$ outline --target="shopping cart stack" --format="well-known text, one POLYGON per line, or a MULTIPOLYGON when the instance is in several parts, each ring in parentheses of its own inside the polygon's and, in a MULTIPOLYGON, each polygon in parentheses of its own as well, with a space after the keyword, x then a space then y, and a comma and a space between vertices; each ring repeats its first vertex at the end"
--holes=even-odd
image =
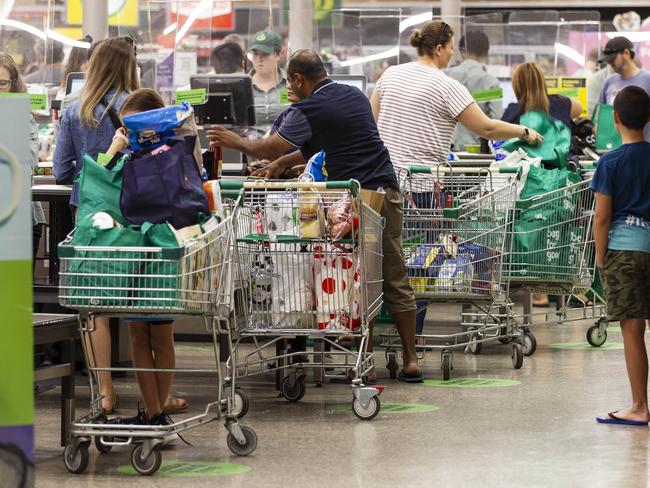
POLYGON ((69 472, 78 473, 85 471, 89 460, 88 448, 93 438, 98 451, 105 453, 118 446, 133 446, 131 458, 133 466, 140 474, 150 475, 157 471, 162 461, 161 448, 166 438, 221 418, 228 432, 227 443, 231 451, 238 455, 248 455, 256 449, 257 438, 253 429, 238 424, 237 419, 246 401, 242 391, 236 389, 235 375, 222 379, 220 364, 219 341, 225 341, 231 355, 233 346, 230 333, 231 285, 233 222, 238 218, 236 210, 219 222, 214 218, 207 222, 201 235, 188 241, 182 247, 170 248, 146 246, 80 246, 74 244, 74 233, 59 245, 60 271, 59 298, 61 305, 79 311, 81 342, 88 367, 91 399, 89 411, 71 424, 71 434, 64 453, 64 462, 69 472), (215 367, 208 369, 174 369, 169 372, 206 373, 216 374, 218 384, 216 400, 207 404, 204 413, 164 426, 126 425, 108 421, 101 408, 100 386, 94 374, 99 371, 157 371, 131 368, 96 369, 95 352, 90 337, 94 331, 93 318, 102 316, 146 319, 156 317, 177 318, 183 316, 201 316, 214 341, 215 367))
POLYGON ((382 218, 362 200, 358 182, 352 181, 323 183, 276 181, 222 182, 222 192, 243 191, 243 205, 237 219, 235 231, 234 274, 237 302, 235 308, 242 311, 235 330, 236 338, 234 355, 228 363, 230 371, 240 376, 253 376, 275 371, 277 386, 288 401, 299 401, 305 395, 306 370, 313 370, 316 382, 321 383, 328 379, 348 379, 353 389, 353 411, 361 419, 373 419, 380 410, 379 394, 383 388, 365 386, 366 377, 372 368, 372 353, 368 352, 369 323, 380 310, 382 302, 382 218), (313 349, 305 348, 306 338, 316 341, 313 349))
MULTIPOLYGON (((424 313, 430 303, 456 303, 473 307, 481 312, 482 318, 467 323, 464 313, 460 315, 461 330, 457 333, 418 336, 420 350, 440 350, 444 380, 450 379, 453 350, 468 348, 477 354, 485 343, 498 340, 501 328, 501 311, 507 302, 508 284, 503 271, 503 265, 509 244, 517 186, 517 169, 494 170, 440 166, 435 168, 413 167, 399 176, 405 197, 403 243, 407 272, 420 309, 418 313, 424 313)), ((386 347, 387 365, 392 378, 397 374, 396 350, 399 346, 398 336, 394 333, 382 334, 382 345, 386 347)), ((521 333, 514 326, 509 332, 512 343, 512 360, 515 368, 522 367, 521 333)))

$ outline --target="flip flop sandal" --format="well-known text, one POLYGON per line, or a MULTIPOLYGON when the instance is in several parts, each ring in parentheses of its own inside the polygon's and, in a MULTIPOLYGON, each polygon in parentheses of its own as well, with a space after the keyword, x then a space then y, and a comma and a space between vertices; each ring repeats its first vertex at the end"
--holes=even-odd
POLYGON ((399 374, 397 379, 400 381, 407 383, 422 383, 424 380, 423 376, 421 372, 418 374, 411 374, 407 373, 402 370, 399 374))
POLYGON ((649 422, 640 421, 623 419, 615 415, 619 412, 609 412, 606 417, 597 417, 596 419, 598 423, 605 424, 619 425, 636 426, 641 426, 648 427, 649 422))
POLYGON ((188 402, 184 399, 176 397, 170 395, 167 399, 163 408, 163 413, 169 415, 179 413, 185 411, 189 406, 188 402))

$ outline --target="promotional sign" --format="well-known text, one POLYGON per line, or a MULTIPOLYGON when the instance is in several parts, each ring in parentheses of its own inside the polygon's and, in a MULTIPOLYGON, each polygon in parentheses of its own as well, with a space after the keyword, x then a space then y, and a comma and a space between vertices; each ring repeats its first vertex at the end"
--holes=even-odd
POLYGON ((187 1, 171 3, 171 15, 170 24, 176 22, 179 29, 188 22, 191 22, 191 30, 218 30, 229 31, 234 30, 235 26, 234 19, 234 10, 232 1, 218 1, 216 0, 211 2, 187 1))
POLYGON ((30 153, 29 134, 30 100, 26 97, 0 97, 0 114, 11 114, 11 117, 0 117, 0 306, 2 312, 0 350, 2 361, 0 371, 0 449, 12 453, 11 458, 0 454, 0 473, 8 473, 7 466, 1 466, 8 459, 14 459, 11 469, 29 475, 25 470, 31 470, 34 462, 33 350, 32 327, 32 287, 31 238, 30 153))
MULTIPOLYGON (((139 26, 139 4, 138 0, 108 0, 108 4, 109 26, 139 26)), ((82 0, 67 0, 66 5, 66 23, 74 25, 78 25, 82 24, 83 14, 82 0)))
POLYGON ((546 77, 546 83, 547 91, 549 95, 557 94, 578 100, 581 104, 583 108, 583 112, 581 113, 581 117, 588 117, 587 80, 585 77, 546 77))

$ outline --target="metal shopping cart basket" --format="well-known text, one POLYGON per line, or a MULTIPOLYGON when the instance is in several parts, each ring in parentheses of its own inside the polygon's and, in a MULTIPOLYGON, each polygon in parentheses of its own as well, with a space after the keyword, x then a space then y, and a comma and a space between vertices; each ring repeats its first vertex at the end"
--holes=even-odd
MULTIPOLYGON (((474 307, 482 312, 480 319, 466 323, 465 314, 460 315, 461 331, 456 334, 418 335, 418 350, 440 350, 443 378, 449 380, 454 350, 468 348, 477 353, 484 343, 498 340, 502 336, 500 312, 507 302, 508 286, 503 269, 510 238, 517 185, 517 169, 458 168, 442 165, 437 167, 413 167, 399 175, 405 197, 403 235, 404 256, 409 280, 418 301, 419 313, 425 313, 429 303, 457 303, 474 307)), ((399 338, 395 333, 382 334, 382 346, 386 347, 386 361, 392 379, 397 375, 397 356, 396 349, 400 347, 399 338)), ((508 331, 509 338, 513 340, 511 356, 514 368, 521 368, 523 361, 520 330, 515 326, 508 331)))
POLYGON ((92 439, 100 453, 107 453, 115 446, 133 446, 131 457, 132 465, 138 473, 148 475, 157 471, 162 461, 161 447, 167 437, 221 418, 228 432, 227 445, 234 454, 247 455, 255 450, 258 441, 254 430, 237 422, 238 397, 233 374, 225 383, 220 366, 219 338, 223 338, 232 354, 232 342, 228 323, 231 297, 229 274, 232 263, 233 222, 236 217, 236 210, 218 224, 214 218, 207 222, 202 235, 177 248, 141 247, 80 246, 73 243, 73 233, 59 245, 60 271, 59 300, 61 305, 80 311, 80 335, 89 376, 91 402, 89 412, 71 423, 70 437, 64 452, 64 463, 71 473, 85 472, 89 459, 88 449, 92 439), (208 332, 212 333, 216 366, 210 369, 167 369, 103 368, 93 367, 95 354, 90 337, 95 330, 92 318, 101 315, 148 318, 157 317, 201 316, 208 332), (164 426, 126 425, 108 422, 101 409, 101 397, 98 381, 93 374, 100 371, 143 371, 205 373, 216 374, 217 399, 206 405, 204 413, 164 426))
MULTIPOLYGON (((595 318, 597 323, 588 329, 587 338, 590 344, 597 347, 605 342, 607 335, 605 300, 592 288, 595 271, 593 221, 595 199, 589 187, 591 177, 584 180, 566 187, 517 202, 513 230, 512 249, 505 269, 512 290, 522 288, 532 292, 541 292, 556 295, 563 298, 558 309, 558 322, 595 318), (589 291, 593 296, 592 305, 585 303, 585 295, 589 291)), ((535 352, 536 342, 533 335, 528 332, 533 316, 529 303, 524 307, 523 328, 527 331, 524 343, 524 354, 529 355, 535 352)))
POLYGON ((234 280, 241 311, 236 326, 234 354, 228 363, 229 371, 240 376, 253 376, 275 371, 279 390, 288 401, 299 401, 305 394, 306 370, 311 369, 317 382, 342 375, 333 373, 344 371, 350 381, 353 393, 352 408, 357 417, 366 420, 374 418, 380 410, 379 395, 384 388, 365 386, 366 377, 373 366, 372 353, 368 352, 369 324, 382 306, 382 218, 363 201, 358 183, 351 180, 342 182, 254 181, 221 183, 222 192, 242 191, 244 196, 235 227, 234 280), (285 350, 284 343, 297 338, 314 340, 323 350, 285 350))

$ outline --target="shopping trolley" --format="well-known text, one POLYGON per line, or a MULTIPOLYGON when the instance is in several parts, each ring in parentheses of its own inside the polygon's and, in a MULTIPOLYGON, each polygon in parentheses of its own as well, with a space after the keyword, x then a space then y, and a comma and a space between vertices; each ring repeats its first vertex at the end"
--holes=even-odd
POLYGON ((288 401, 297 402, 305 395, 306 370, 313 370, 317 384, 335 377, 341 379, 341 369, 352 386, 354 415, 368 421, 379 413, 382 387, 366 386, 366 377, 373 367, 372 353, 368 351, 369 324, 382 305, 382 218, 362 200, 358 182, 352 180, 342 182, 267 181, 221 182, 222 192, 242 191, 243 197, 235 226, 234 279, 242 319, 236 322, 234 353, 228 362, 228 370, 240 377, 253 376, 275 371, 279 390, 288 401), (313 350, 285 350, 286 341, 313 339, 317 344, 313 350), (246 346, 252 341, 252 349, 246 346))
POLYGON ((257 445, 257 436, 252 428, 238 424, 236 381, 233 374, 225 383, 220 366, 219 338, 224 339, 231 354, 232 344, 229 324, 231 291, 228 279, 232 256, 233 221, 236 217, 236 210, 218 224, 214 218, 205 224, 203 235, 177 248, 145 247, 104 247, 75 245, 71 234, 58 248, 60 263, 59 301, 62 305, 79 311, 81 342, 88 367, 91 398, 89 412, 71 423, 70 436, 64 452, 64 464, 71 473, 83 473, 89 462, 89 446, 92 439, 100 453, 106 453, 116 446, 132 446, 131 462, 137 472, 144 475, 155 474, 162 462, 161 446, 168 437, 222 418, 228 432, 227 445, 234 454, 244 456, 253 452, 257 445), (157 317, 201 316, 208 332, 212 334, 216 366, 212 369, 178 368, 174 369, 106 368, 93 367, 95 354, 90 338, 95 329, 93 319, 101 315, 146 318, 157 317), (207 373, 215 374, 217 399, 207 404, 203 413, 165 426, 127 425, 111 422, 102 414, 100 386, 93 374, 101 371, 141 371, 207 373))
MULTIPOLYGON (((511 236, 514 203, 516 198, 518 169, 453 168, 447 164, 434 167, 412 167, 400 174, 400 183, 405 196, 403 236, 404 255, 408 277, 417 299, 420 313, 426 312, 427 304, 455 302, 463 305, 463 310, 473 307, 481 312, 481 316, 461 312, 459 333, 416 336, 420 342, 417 347, 425 355, 428 350, 441 350, 441 367, 445 381, 450 378, 454 350, 468 348, 477 354, 484 344, 503 338, 501 311, 507 302, 508 283, 504 276, 503 267, 511 236), (466 317, 479 317, 470 320, 466 317)), ((381 335, 391 379, 397 376, 397 350, 400 346, 399 337, 394 332, 381 335)), ((516 325, 507 331, 508 338, 512 340, 512 363, 517 370, 523 365, 522 335, 516 325)))
MULTIPOLYGON (((587 338, 591 345, 598 346, 605 343, 607 322, 604 300, 592 287, 595 269, 593 228, 594 198, 589 188, 590 178, 560 189, 517 201, 513 229, 512 249, 508 256, 508 263, 505 269, 511 291, 523 288, 529 292, 539 292, 557 295, 561 299, 557 312, 557 323, 572 320, 596 319, 596 324, 588 329, 587 338), (585 296, 587 292, 593 294, 592 305, 586 304, 585 296)), ((530 303, 525 303, 522 328, 526 331, 524 341, 524 353, 528 356, 535 352, 536 341, 530 330, 534 315, 530 303)))

